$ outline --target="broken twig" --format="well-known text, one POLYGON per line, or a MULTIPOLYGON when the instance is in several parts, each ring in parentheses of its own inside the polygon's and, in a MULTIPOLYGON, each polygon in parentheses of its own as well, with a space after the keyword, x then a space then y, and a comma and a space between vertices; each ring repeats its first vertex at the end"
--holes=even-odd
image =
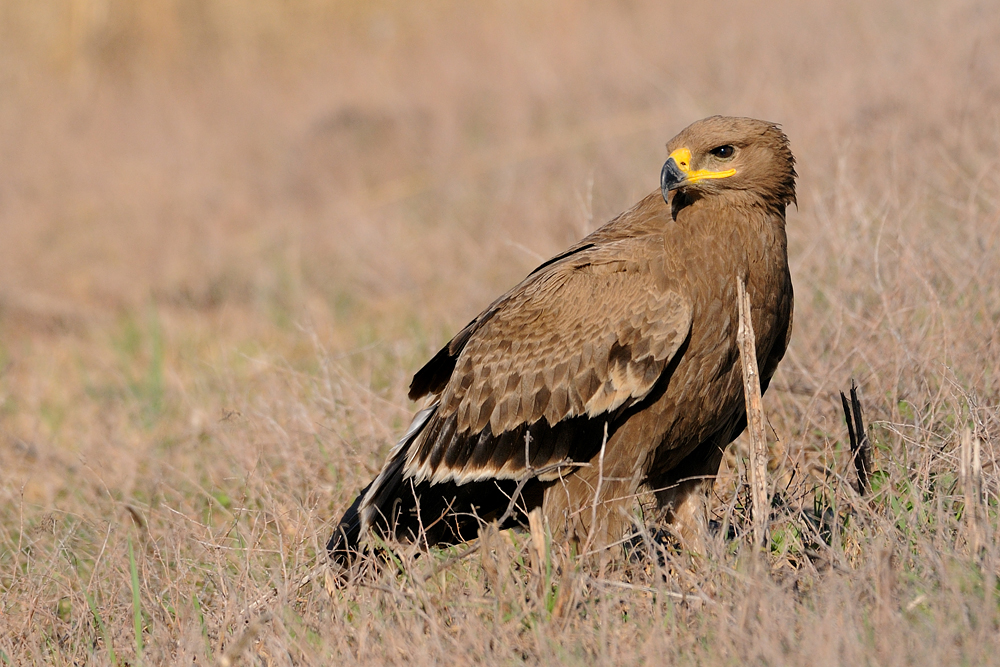
POLYGON ((737 339, 742 364, 748 431, 750 439, 750 485, 752 500, 753 538, 756 545, 766 545, 768 533, 768 510, 766 469, 767 463, 767 452, 759 375, 756 351, 756 344, 751 317, 751 303, 742 278, 737 277, 737 290, 739 309, 739 323, 737 339))
POLYGON ((871 459, 871 449, 868 436, 865 428, 856 383, 852 379, 850 404, 844 393, 840 392, 849 434, 852 456, 858 481, 858 491, 863 497, 871 492, 870 477, 872 468, 871 459))

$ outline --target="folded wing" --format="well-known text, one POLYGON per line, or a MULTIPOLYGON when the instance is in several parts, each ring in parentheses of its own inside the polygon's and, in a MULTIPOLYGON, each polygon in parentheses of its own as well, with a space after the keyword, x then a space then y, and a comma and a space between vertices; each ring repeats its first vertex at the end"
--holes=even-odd
POLYGON ((511 479, 566 459, 581 459, 574 449, 578 428, 561 428, 614 413, 643 399, 652 389, 688 335, 691 323, 691 304, 675 287, 671 268, 663 265, 662 236, 652 235, 584 248, 533 274, 474 320, 415 376, 410 395, 437 394, 438 408, 406 453, 403 475, 416 481, 463 483, 490 478, 511 479))

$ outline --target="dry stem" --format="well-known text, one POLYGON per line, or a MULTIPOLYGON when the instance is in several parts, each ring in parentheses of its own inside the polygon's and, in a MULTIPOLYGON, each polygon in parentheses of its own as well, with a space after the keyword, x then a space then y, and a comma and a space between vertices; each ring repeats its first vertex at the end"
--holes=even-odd
POLYGON ((737 289, 739 308, 739 325, 737 338, 743 372, 744 392, 746 402, 747 426, 750 439, 750 486, 752 497, 753 532, 754 544, 766 545, 768 529, 767 470, 767 452, 759 375, 756 356, 756 344, 751 317, 751 305, 742 277, 737 277, 737 289))

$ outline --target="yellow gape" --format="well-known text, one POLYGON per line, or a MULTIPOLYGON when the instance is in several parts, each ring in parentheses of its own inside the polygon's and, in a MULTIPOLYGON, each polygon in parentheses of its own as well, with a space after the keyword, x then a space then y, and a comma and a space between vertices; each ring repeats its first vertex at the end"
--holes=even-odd
POLYGON ((673 159, 682 173, 685 175, 687 183, 694 183, 701 180, 726 178, 735 174, 736 170, 731 168, 723 171, 699 170, 691 171, 691 160, 692 156, 690 150, 686 148, 681 148, 672 152, 669 157, 673 159))

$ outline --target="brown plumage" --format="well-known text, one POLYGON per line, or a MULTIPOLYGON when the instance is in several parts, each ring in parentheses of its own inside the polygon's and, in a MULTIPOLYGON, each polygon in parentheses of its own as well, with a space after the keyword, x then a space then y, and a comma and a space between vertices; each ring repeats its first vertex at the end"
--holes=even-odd
POLYGON ((787 262, 784 208, 794 200, 794 161, 785 136, 776 125, 758 120, 715 116, 692 124, 670 141, 659 190, 539 268, 485 309, 412 378, 410 399, 429 398, 376 477, 344 515, 327 548, 342 562, 348 562, 370 530, 404 539, 451 542, 474 537, 481 521, 505 517, 515 522, 539 506, 553 532, 589 544, 605 544, 621 536, 633 496, 642 484, 653 490, 674 529, 685 538, 702 534, 705 518, 702 489, 718 471, 724 449, 746 426, 737 337, 736 277, 745 279, 751 302, 762 388, 766 387, 784 353, 791 332, 792 288, 787 262), (516 512, 508 512, 509 499, 521 482, 516 512))

